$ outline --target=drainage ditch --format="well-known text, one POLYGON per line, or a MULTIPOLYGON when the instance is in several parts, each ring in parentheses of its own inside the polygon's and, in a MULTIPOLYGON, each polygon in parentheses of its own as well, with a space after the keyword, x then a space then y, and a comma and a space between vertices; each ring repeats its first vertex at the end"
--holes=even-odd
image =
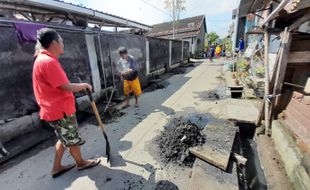
POLYGON ((239 190, 264 190, 268 189, 266 180, 263 169, 262 169, 257 150, 257 145, 253 139, 255 134, 255 130, 256 126, 254 124, 241 122, 236 122, 236 126, 239 126, 239 131, 236 136, 234 151, 241 155, 247 159, 247 163, 243 166, 238 166, 237 170, 239 186, 239 190))

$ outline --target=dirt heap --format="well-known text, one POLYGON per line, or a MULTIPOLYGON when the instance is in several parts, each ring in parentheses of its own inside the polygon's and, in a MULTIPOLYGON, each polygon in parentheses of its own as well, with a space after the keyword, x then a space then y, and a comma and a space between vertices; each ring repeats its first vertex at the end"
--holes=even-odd
POLYGON ((186 68, 182 67, 178 67, 169 71, 171 72, 169 73, 172 73, 176 75, 178 74, 182 74, 186 73, 186 68))
POLYGON ((207 99, 211 101, 218 100, 220 99, 220 97, 216 91, 209 91, 207 97, 207 99))
MULTIPOLYGON (((106 124, 111 123, 117 121, 117 119, 125 115, 126 115, 126 113, 113 107, 109 107, 105 113, 104 112, 100 113, 100 114, 102 121, 106 124)), ((88 120, 89 123, 92 124, 97 125, 98 123, 94 114, 92 113, 91 112, 91 116, 88 120)))
POLYGON ((160 180, 162 181, 157 182, 155 190, 178 190, 178 187, 176 185, 169 181, 165 180, 160 180))
POLYGON ((201 133, 202 128, 198 126, 190 120, 181 117, 179 118, 175 118, 170 121, 168 125, 165 126, 164 131, 155 139, 159 147, 159 154, 161 158, 164 163, 172 162, 177 163, 181 166, 187 166, 192 167, 195 157, 189 153, 189 148, 194 146, 201 145, 205 142, 205 138, 201 133))

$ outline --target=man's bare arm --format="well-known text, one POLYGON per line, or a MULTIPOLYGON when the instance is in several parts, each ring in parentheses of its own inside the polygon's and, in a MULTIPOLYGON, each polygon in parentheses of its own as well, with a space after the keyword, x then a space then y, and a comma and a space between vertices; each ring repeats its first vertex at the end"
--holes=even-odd
POLYGON ((61 85, 60 88, 64 90, 74 92, 78 92, 82 90, 87 89, 91 91, 92 91, 92 86, 90 84, 86 83, 69 83, 67 84, 61 85))

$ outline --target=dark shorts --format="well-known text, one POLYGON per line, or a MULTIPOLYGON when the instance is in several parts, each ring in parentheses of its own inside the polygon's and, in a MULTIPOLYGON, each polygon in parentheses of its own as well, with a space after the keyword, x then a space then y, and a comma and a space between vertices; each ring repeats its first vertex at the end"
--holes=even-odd
POLYGON ((66 117, 55 121, 48 122, 51 127, 54 128, 56 135, 61 142, 62 142, 65 147, 71 147, 69 146, 79 145, 82 140, 79 134, 78 130, 77 126, 78 128, 77 120, 75 114, 73 114, 71 115, 66 117))

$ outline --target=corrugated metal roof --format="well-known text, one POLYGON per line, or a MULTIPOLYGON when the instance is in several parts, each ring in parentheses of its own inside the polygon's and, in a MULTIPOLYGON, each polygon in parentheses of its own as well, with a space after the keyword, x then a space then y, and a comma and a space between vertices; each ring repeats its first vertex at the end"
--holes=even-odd
POLYGON ((99 20, 103 22, 112 23, 116 25, 117 26, 118 25, 122 27, 130 27, 146 29, 151 29, 151 26, 134 21, 121 17, 96 10, 78 5, 62 1, 63 0, 23 0, 25 1, 19 0, 2 0, 0 3, 4 5, 22 6, 27 8, 31 10, 34 9, 39 9, 48 11, 52 11, 58 14, 72 14, 77 15, 86 19, 90 21, 93 20, 99 20))

